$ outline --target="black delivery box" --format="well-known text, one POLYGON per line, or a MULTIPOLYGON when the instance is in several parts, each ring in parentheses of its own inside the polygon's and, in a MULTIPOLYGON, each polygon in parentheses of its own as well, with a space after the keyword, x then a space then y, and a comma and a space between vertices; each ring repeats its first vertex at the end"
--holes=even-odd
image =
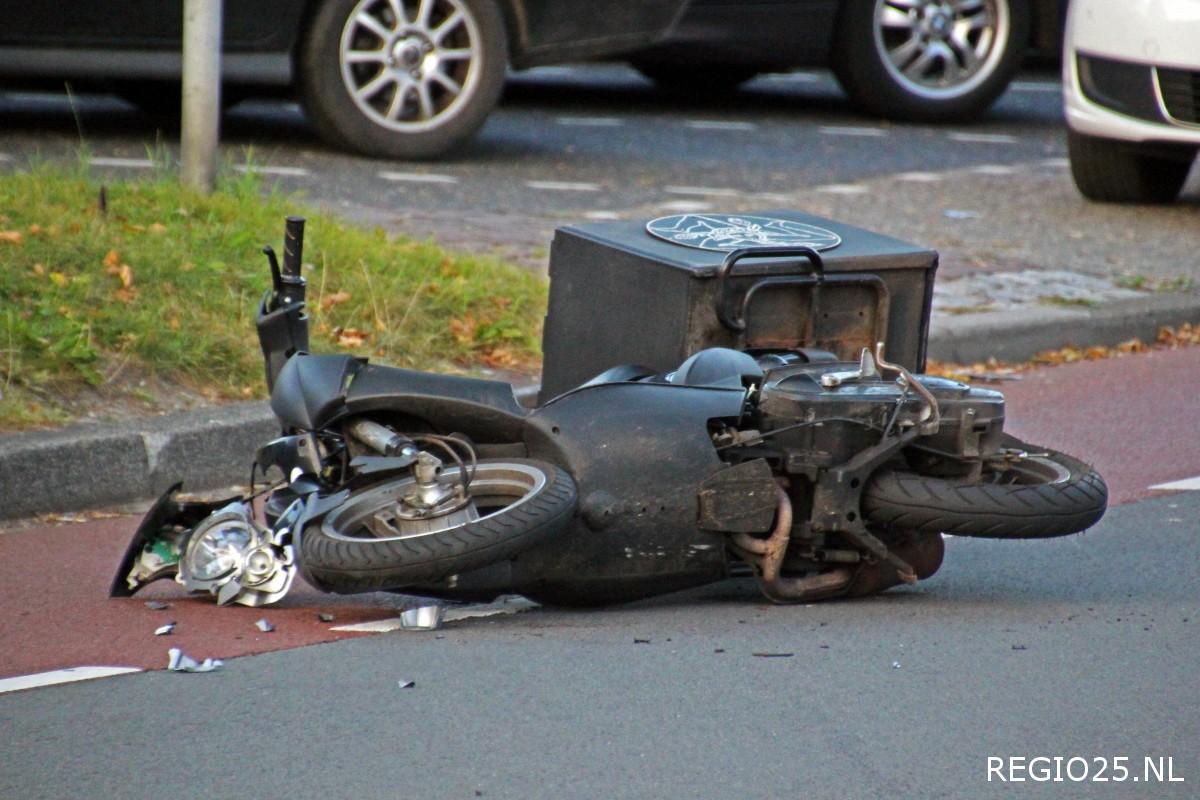
POLYGON ((843 360, 857 361, 862 348, 885 341, 885 357, 915 372, 924 369, 937 252, 852 226, 795 211, 773 210, 741 214, 691 213, 644 221, 596 222, 557 229, 550 252, 550 294, 543 341, 544 358, 541 403, 577 386, 608 368, 631 363, 668 373, 694 352, 710 346, 743 349, 814 348, 830 351, 843 360), (793 250, 803 245, 819 251, 821 266, 793 250))

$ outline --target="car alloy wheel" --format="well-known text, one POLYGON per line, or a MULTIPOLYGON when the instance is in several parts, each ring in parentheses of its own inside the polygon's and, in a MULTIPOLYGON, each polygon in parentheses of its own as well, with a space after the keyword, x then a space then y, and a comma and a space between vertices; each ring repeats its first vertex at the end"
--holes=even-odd
POLYGON ((885 67, 895 82, 912 94, 933 99, 947 99, 968 94, 993 73, 1004 55, 1011 30, 1008 2, 1004 0, 876 0, 874 32, 875 45, 885 67))
POLYGON ((404 134, 432 130, 457 114, 467 104, 479 84, 480 36, 477 20, 462 0, 361 0, 347 18, 340 38, 339 57, 343 82, 358 110, 378 125, 404 134))

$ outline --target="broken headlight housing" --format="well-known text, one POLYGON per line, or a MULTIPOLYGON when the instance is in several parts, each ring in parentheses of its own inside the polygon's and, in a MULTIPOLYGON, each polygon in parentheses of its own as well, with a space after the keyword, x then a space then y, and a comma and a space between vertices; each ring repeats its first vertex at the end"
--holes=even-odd
POLYGON ((303 508, 302 502, 296 501, 282 514, 272 529, 266 528, 254 521, 249 503, 235 502, 216 511, 196 526, 189 537, 180 559, 176 581, 191 592, 207 592, 216 596, 219 605, 235 602, 249 607, 273 603, 285 595, 294 580, 296 567, 291 540, 292 529, 303 508))

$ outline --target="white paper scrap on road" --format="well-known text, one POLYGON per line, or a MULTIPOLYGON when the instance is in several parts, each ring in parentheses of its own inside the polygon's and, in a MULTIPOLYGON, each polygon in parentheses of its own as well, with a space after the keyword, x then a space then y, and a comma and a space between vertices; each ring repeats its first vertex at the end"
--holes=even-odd
POLYGON ((10 678, 0 680, 0 694, 27 689, 114 676, 124 674, 142 672, 141 668, 100 666, 82 666, 10 678))
POLYGON ((1150 490, 1171 491, 1200 491, 1200 476, 1185 479, 1172 482, 1154 485, 1149 487, 1150 490))
MULTIPOLYGON (((519 596, 508 596, 487 604, 474 604, 458 606, 450 605, 443 608, 443 622, 452 622, 467 619, 521 613, 540 606, 535 602, 519 596)), ((396 631, 401 629, 402 623, 400 616, 374 621, 333 627, 329 630, 344 632, 381 633, 396 631)))

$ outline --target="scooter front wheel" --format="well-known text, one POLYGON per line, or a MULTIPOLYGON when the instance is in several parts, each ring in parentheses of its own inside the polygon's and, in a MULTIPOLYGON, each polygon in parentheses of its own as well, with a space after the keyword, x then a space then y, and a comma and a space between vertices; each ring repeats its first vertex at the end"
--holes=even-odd
MULTIPOLYGON (((414 488, 413 476, 389 481, 356 491, 340 506, 306 527, 301 538, 301 566, 305 577, 321 588, 341 594, 383 590, 441 581, 449 576, 504 560, 566 531, 576 508, 577 496, 574 482, 564 470, 543 461, 520 459, 478 461, 470 481, 470 505, 452 513, 421 520, 403 518, 394 513, 398 499, 414 488)), ((444 470, 442 476, 451 481, 458 480, 458 467, 444 470)))
POLYGON ((1101 476, 1092 468, 1071 456, 1011 439, 1005 445, 1027 451, 1029 455, 1004 466, 986 469, 981 481, 973 482, 895 470, 883 470, 875 474, 862 493, 862 508, 867 521, 894 529, 972 537, 1007 539, 1047 538, 1078 533, 1099 521, 1107 507, 1107 487, 1101 476))

